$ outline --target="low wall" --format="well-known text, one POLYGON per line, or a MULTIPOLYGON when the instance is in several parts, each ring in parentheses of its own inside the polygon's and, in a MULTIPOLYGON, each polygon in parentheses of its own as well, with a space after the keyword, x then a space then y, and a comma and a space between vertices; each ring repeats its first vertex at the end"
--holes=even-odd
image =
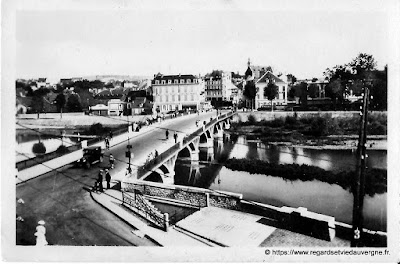
POLYGON ((200 188, 176 185, 169 185, 151 182, 146 182, 138 180, 133 182, 122 182, 122 190, 126 192, 134 192, 134 190, 139 190, 142 194, 159 198, 170 199, 178 201, 191 206, 200 207, 212 206, 217 207, 236 210, 240 210, 240 201, 243 195, 234 193, 222 192, 217 193, 211 190, 200 188))
MULTIPOLYGON (((325 116, 336 118, 341 118, 359 116, 359 111, 319 111, 285 112, 272 112, 266 111, 244 112, 238 111, 236 116, 234 118, 234 122, 240 121, 244 122, 248 120, 248 115, 253 115, 256 119, 258 121, 264 120, 269 121, 278 118, 285 118, 288 116, 294 116, 296 112, 298 118, 310 117, 325 116)), ((387 116, 387 111, 373 111, 369 112, 369 116, 378 115, 383 115, 387 116)))
MULTIPOLYGON (((39 116, 41 118, 58 118, 60 117, 60 113, 40 113, 39 116)), ((62 116, 66 117, 69 116, 83 116, 86 114, 83 112, 69 112, 65 113, 62 113, 62 116)), ((37 113, 34 113, 30 114, 20 114, 16 117, 19 118, 31 118, 36 119, 37 117, 37 113)))
POLYGON ((28 168, 23 170, 19 171, 18 172, 17 184, 36 177, 49 172, 55 169, 57 169, 73 162, 74 162, 79 159, 83 156, 83 151, 84 150, 80 149, 78 150, 70 153, 50 160, 28 168))

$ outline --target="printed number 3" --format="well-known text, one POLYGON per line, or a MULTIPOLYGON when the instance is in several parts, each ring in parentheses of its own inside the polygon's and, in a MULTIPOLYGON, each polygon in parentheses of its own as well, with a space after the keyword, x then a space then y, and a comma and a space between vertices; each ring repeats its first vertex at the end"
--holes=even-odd
POLYGON ((358 227, 355 231, 354 229, 354 239, 359 239, 360 237, 360 230, 359 232, 358 227))

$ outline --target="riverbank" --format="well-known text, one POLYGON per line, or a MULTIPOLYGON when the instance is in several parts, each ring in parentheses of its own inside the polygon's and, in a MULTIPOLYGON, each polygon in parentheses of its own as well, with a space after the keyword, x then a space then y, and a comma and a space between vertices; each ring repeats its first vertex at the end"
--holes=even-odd
MULTIPOLYGON (((256 141, 268 144, 282 146, 288 146, 313 149, 330 150, 354 150, 358 148, 359 117, 355 116, 332 117, 327 115, 301 117, 295 116, 287 116, 284 118, 280 117, 272 120, 260 119, 251 114, 247 116, 247 121, 243 121, 239 118, 237 122, 233 122, 229 131, 230 135, 244 135, 248 141, 256 141)), ((382 114, 378 114, 370 116, 367 129, 367 149, 380 150, 387 150, 387 117, 382 114)))
MULTIPOLYGON (((263 160, 251 159, 243 159, 231 158, 225 162, 224 166, 234 171, 243 171, 248 172, 251 174, 260 174, 268 176, 277 177, 291 181, 299 180, 304 181, 311 181, 316 180, 330 184, 335 184, 340 186, 344 189, 352 192, 352 189, 355 184, 355 171, 343 171, 336 173, 331 171, 327 171, 321 168, 304 164, 301 165, 297 164, 274 164, 263 160)), ((377 194, 387 193, 387 170, 379 169, 367 169, 366 172, 365 189, 365 193, 371 197, 377 194)))

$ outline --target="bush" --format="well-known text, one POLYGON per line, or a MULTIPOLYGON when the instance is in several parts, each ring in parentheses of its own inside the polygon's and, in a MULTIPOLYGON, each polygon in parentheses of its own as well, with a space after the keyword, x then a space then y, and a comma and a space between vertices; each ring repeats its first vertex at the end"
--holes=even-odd
POLYGON ((368 124, 367 128, 368 132, 368 134, 377 135, 386 135, 387 133, 387 127, 383 125, 376 121, 372 122, 374 123, 368 124))
POLYGON ((310 134, 311 134, 318 137, 321 136, 327 135, 328 132, 326 119, 321 117, 319 117, 312 120, 310 130, 310 134))
POLYGON ((256 124, 256 117, 254 115, 250 114, 248 117, 248 122, 251 126, 252 125, 256 124))
POLYGON ((88 132, 91 135, 101 135, 107 132, 105 128, 104 128, 102 124, 98 123, 94 123, 96 124, 92 124, 89 129, 88 132))
POLYGON ((285 124, 288 126, 292 127, 296 125, 297 121, 297 116, 286 116, 285 120, 285 124))
POLYGON ((69 147, 63 146, 65 145, 61 145, 57 148, 56 153, 61 154, 69 153, 70 152, 68 148, 69 147))
POLYGON ((40 143, 35 143, 32 148, 32 152, 35 154, 42 154, 46 153, 46 148, 42 142, 38 142, 40 143))
MULTIPOLYGON (((318 167, 302 164, 304 165, 292 164, 273 164, 263 160, 247 159, 239 159, 233 158, 226 161, 225 166, 231 170, 242 171, 246 171, 252 174, 263 174, 269 176, 273 176, 280 177, 284 179, 292 180, 311 181, 315 179, 324 182, 331 184, 336 184, 347 190, 353 191, 353 188, 355 184, 355 172, 351 171, 335 173, 323 169, 318 167)), ((387 192, 387 170, 375 169, 366 169, 366 181, 365 190, 366 194, 372 196, 377 193, 379 194, 387 192)))

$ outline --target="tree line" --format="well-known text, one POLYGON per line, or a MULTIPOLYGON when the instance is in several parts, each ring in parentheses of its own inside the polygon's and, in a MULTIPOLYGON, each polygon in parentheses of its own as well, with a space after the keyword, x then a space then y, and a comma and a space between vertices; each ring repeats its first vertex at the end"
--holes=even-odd
MULTIPOLYGON (((327 68, 323 74, 328 82, 325 87, 325 97, 330 98, 333 109, 341 109, 342 106, 349 103, 347 97, 351 94, 355 96, 361 96, 365 87, 369 87, 371 96, 370 105, 370 110, 387 110, 387 64, 382 71, 376 68, 377 64, 373 56, 365 53, 360 53, 348 63, 341 65, 337 65, 331 68, 327 68)), ((316 83, 318 79, 314 77, 309 84, 303 81, 299 83, 293 74, 288 74, 288 98, 294 100, 295 97, 299 98, 300 104, 306 107, 308 98, 318 98, 320 90, 316 83)), ((258 89, 255 84, 255 80, 248 80, 244 86, 243 95, 245 100, 250 102, 251 108, 254 108, 254 102, 258 89)), ((278 87, 274 84, 273 80, 269 80, 267 85, 262 92, 266 98, 272 102, 278 96, 278 87)))

